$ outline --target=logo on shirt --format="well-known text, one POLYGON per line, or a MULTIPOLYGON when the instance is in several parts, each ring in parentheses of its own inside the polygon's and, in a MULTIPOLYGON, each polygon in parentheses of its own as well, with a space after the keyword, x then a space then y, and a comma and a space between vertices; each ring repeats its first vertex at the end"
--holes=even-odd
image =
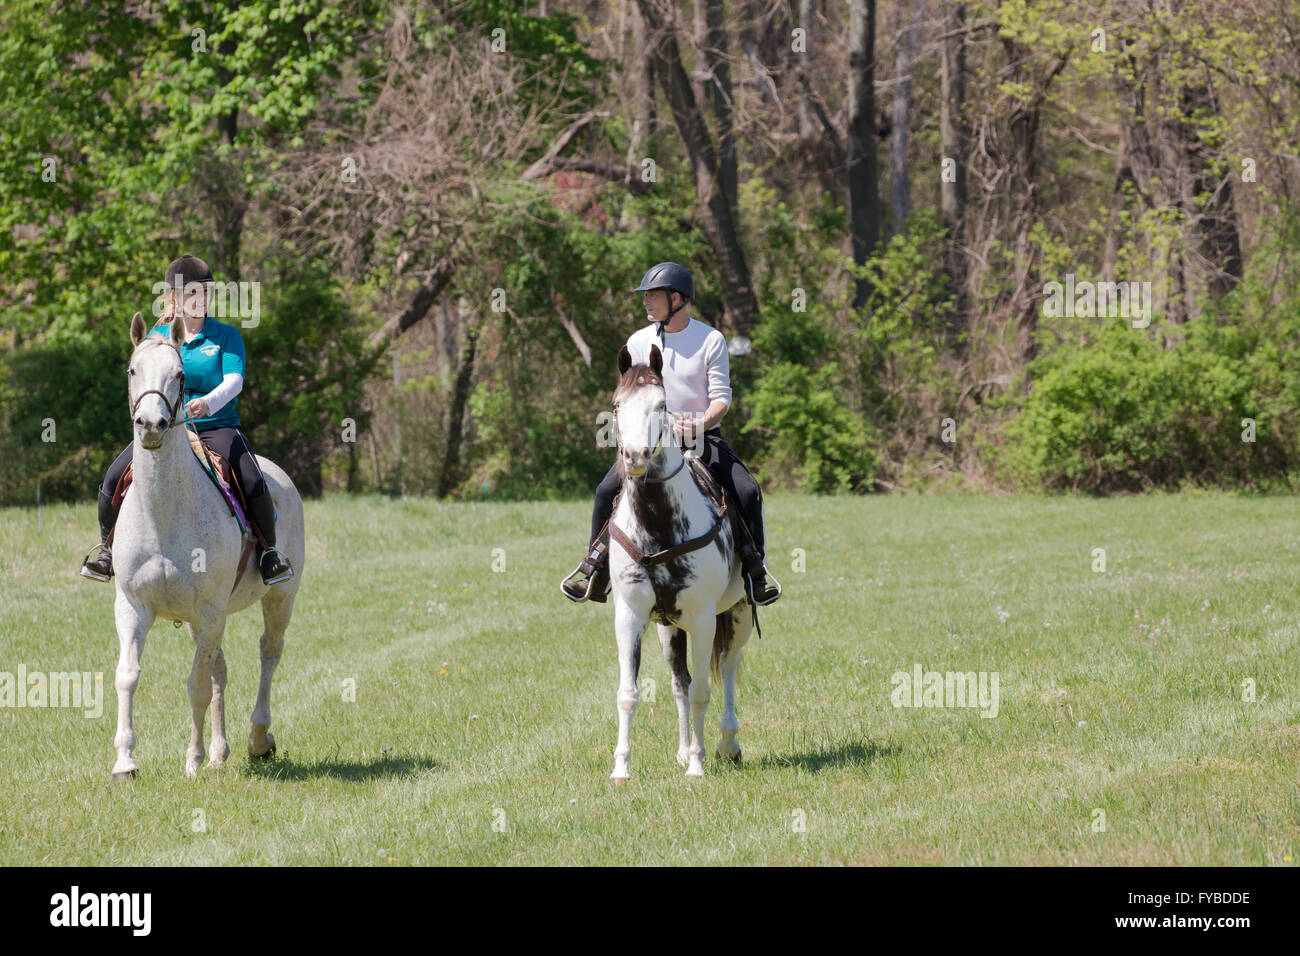
POLYGON ((220 351, 220 347, 216 345, 209 345, 200 349, 201 353, 206 356, 211 356, 215 355, 220 351))

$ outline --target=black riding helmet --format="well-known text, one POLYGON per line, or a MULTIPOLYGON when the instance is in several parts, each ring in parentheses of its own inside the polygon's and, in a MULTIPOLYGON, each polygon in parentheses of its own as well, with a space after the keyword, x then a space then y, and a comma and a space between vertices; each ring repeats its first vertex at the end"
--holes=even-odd
POLYGON ((176 287, 179 278, 180 286, 196 282, 200 283, 214 281, 208 264, 203 260, 190 254, 185 254, 173 261, 168 267, 165 274, 166 285, 170 288, 176 287))
POLYGON ((694 298, 694 281, 690 272, 681 265, 671 262, 664 262, 651 267, 643 277, 640 284, 632 291, 653 291, 662 289, 669 291, 670 307, 667 319, 659 324, 658 333, 663 340, 665 324, 672 319, 673 315, 694 298), (671 294, 674 290, 682 296, 682 304, 675 308, 671 307, 671 294))

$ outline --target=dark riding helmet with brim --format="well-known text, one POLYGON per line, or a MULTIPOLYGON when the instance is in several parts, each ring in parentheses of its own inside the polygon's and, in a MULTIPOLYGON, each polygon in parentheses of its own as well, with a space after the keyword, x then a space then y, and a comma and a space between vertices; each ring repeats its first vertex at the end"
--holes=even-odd
POLYGON ((204 260, 190 254, 185 254, 173 261, 166 270, 165 281, 168 288, 182 287, 191 283, 204 283, 214 281, 210 268, 204 260))
POLYGON ((662 262, 650 268, 634 291, 666 290, 679 292, 685 302, 694 299, 694 281, 690 272, 681 265, 671 262, 662 262))

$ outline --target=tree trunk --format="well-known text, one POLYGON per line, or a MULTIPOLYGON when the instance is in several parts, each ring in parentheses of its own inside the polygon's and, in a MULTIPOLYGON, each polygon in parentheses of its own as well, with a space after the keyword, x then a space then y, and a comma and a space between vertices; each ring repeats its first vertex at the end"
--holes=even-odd
MULTIPOLYGON (((1189 126, 1185 139, 1188 164, 1192 172, 1192 187, 1187 210, 1199 233, 1199 251, 1203 261, 1205 289, 1213 300, 1220 298, 1237 286, 1243 277, 1243 267, 1240 237, 1232 201, 1231 174, 1221 179, 1213 171, 1209 148, 1197 131, 1189 126), (1198 196, 1210 196, 1202 208, 1198 203, 1198 196)), ((1219 117, 1220 111, 1213 90, 1208 81, 1183 89, 1183 115, 1189 117, 1219 117)))
MULTIPOLYGON (((854 264, 862 265, 876 248, 880 232, 881 205, 877 187, 876 133, 874 87, 875 0, 850 0, 849 115, 848 185, 853 239, 854 264)), ((865 304, 871 290, 867 279, 857 279, 853 306, 858 309, 865 304)))
POLYGON ((964 3, 954 3, 942 24, 942 32, 946 35, 941 50, 941 96, 940 109, 941 177, 940 191, 942 220, 947 234, 945 242, 945 270, 954 298, 954 306, 950 321, 950 333, 955 345, 961 350, 962 334, 970 328, 966 290, 967 271, 964 252, 966 192, 966 136, 964 119, 965 63, 964 3))
POLYGON ((1021 362, 1027 366, 1037 355, 1036 338, 1040 307, 1034 288, 1041 287, 1040 252, 1030 237, 1039 212, 1037 181, 1038 149, 1042 107, 1051 83, 1068 62, 1068 53, 1058 54, 1052 67, 1042 77, 1034 77, 1029 65, 1037 61, 1038 51, 1009 38, 1003 38, 1011 80, 1029 86, 1029 96, 1015 104, 1009 122, 1011 149, 1008 187, 1012 200, 1011 216, 1013 265, 1012 290, 1009 305, 1010 318, 1016 325, 1018 351, 1021 362))
MULTIPOLYGON (((805 52, 795 54, 795 72, 798 82, 798 88, 805 91, 810 88, 809 59, 814 53, 813 29, 814 13, 813 0, 798 0, 798 21, 795 25, 805 30, 805 52)), ((799 138, 805 142, 812 142, 817 136, 817 118, 806 95, 800 95, 797 101, 797 108, 799 120, 799 138)))
POLYGON ((722 268, 725 290, 725 310, 723 324, 739 334, 749 334, 757 323, 758 307, 736 224, 720 180, 717 151, 694 95, 689 78, 682 63, 674 27, 670 23, 671 7, 662 0, 638 0, 641 11, 652 33, 659 58, 659 72, 663 88, 673 114, 675 124, 690 161, 704 233, 722 268))
POLYGON ((472 386, 477 338, 477 329, 471 324, 467 324, 461 361, 454 388, 442 465, 436 487, 436 497, 443 498, 448 496, 460 479, 460 452, 465 411, 472 386))
POLYGON ((695 0, 695 29, 696 43, 700 56, 697 72, 707 71, 709 77, 700 81, 697 100, 701 109, 711 102, 718 133, 719 153, 719 177, 733 216, 738 214, 738 171, 733 129, 731 76, 728 55, 729 44, 723 20, 723 8, 721 0, 695 0))
MULTIPOLYGON (((890 166, 893 231, 896 234, 902 231, 910 214, 910 190, 908 177, 907 152, 910 132, 912 69, 925 0, 915 0, 912 19, 902 36, 895 53, 895 74, 896 80, 892 108, 890 146, 890 166)), ((900 5, 897 18, 901 24, 904 9, 900 5)))
MULTIPOLYGON (((1130 192, 1135 200, 1143 194, 1134 167, 1143 151, 1143 131, 1138 118, 1144 114, 1144 85, 1139 76, 1136 62, 1131 55, 1127 55, 1126 61, 1134 76, 1133 82, 1126 79, 1123 70, 1117 70, 1115 86, 1119 103, 1120 135, 1108 222, 1103 252, 1101 274, 1104 281, 1116 281, 1115 270, 1122 227, 1122 215, 1130 202, 1130 192)), ((1126 55, 1126 41, 1122 37, 1118 42, 1117 55, 1126 55)))
MULTIPOLYGON (((634 84, 634 115, 637 126, 633 136, 634 140, 655 135, 657 124, 656 104, 654 92, 655 78, 655 59, 647 38, 648 32, 645 21, 637 4, 631 1, 632 51, 631 55, 634 84)), ((628 162, 636 162, 630 158, 628 162)))
MULTIPOLYGON (((242 186, 244 178, 233 150, 239 131, 238 123, 239 105, 217 116, 217 126, 221 144, 228 148, 229 159, 216 161, 210 169, 207 191, 215 212, 214 263, 221 272, 223 281, 240 281, 240 257, 242 238, 242 224, 248 202, 242 186)), ((224 89, 235 75, 224 66, 217 66, 217 79, 224 89)), ((219 46, 222 56, 232 56, 236 50, 233 41, 225 40, 219 46)))

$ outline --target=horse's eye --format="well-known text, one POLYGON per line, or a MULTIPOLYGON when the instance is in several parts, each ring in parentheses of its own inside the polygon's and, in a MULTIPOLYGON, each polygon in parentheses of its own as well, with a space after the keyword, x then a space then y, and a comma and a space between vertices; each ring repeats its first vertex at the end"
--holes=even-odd
POLYGON ((133 368, 129 368, 128 370, 128 374, 129 376, 133 376, 135 374, 135 370, 133 368))

